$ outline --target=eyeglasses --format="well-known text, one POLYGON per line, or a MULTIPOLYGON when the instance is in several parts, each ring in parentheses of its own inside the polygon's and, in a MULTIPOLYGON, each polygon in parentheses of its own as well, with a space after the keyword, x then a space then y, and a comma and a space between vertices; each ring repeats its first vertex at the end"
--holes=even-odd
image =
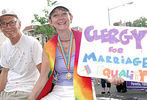
POLYGON ((0 25, 2 27, 7 27, 8 25, 11 26, 15 26, 17 21, 11 20, 13 21, 7 22, 1 22, 0 25))

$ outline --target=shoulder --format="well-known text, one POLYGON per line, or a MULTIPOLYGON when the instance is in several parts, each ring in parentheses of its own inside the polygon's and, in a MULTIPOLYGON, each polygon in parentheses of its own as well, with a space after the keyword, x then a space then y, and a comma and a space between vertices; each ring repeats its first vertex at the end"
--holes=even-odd
POLYGON ((22 37, 24 41, 28 42, 32 43, 30 42, 35 42, 39 43, 39 41, 34 37, 26 35, 23 34, 22 37))
POLYGON ((1 48, 5 48, 5 47, 9 46, 10 42, 11 41, 7 39, 2 43, 1 48))
POLYGON ((26 35, 21 35, 23 36, 21 42, 22 40, 21 44, 28 47, 28 48, 32 47, 30 48, 36 48, 40 49, 38 48, 42 49, 42 46, 40 42, 34 37, 26 35))
POLYGON ((5 55, 6 54, 7 54, 11 47, 11 44, 9 39, 6 39, 2 44, 0 49, 0 53, 5 55))
POLYGON ((45 45, 46 46, 50 44, 56 44, 57 40, 57 36, 59 36, 57 34, 55 35, 49 40, 48 41, 45 45))
POLYGON ((36 40, 34 37, 23 34, 22 35, 23 40, 24 39, 35 40, 36 40))

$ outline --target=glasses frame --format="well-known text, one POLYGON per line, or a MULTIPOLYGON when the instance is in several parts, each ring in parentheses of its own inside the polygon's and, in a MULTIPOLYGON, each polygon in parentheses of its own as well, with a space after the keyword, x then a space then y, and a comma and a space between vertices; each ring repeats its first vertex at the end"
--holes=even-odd
POLYGON ((7 27, 9 26, 7 25, 11 26, 15 26, 17 21, 15 20, 11 20, 13 21, 5 22, 0 22, 0 26, 4 28, 7 27))

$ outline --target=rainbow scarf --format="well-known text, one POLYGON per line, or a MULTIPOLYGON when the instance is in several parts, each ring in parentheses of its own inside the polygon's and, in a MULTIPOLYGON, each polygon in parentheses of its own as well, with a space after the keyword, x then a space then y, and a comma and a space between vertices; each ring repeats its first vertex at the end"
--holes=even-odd
MULTIPOLYGON (((75 47, 76 45, 75 52, 75 56, 74 67, 73 80, 74 90, 75 100, 93 100, 93 94, 92 87, 91 78, 79 76, 77 73, 78 61, 80 48, 81 38, 81 33, 72 29, 72 31, 75 37, 75 47)), ((44 48, 49 59, 51 69, 50 70, 49 75, 49 79, 46 84, 37 98, 37 100, 39 100, 43 97, 47 95, 51 88, 53 76, 53 73, 55 61, 56 52, 57 40, 58 34, 56 35, 51 39, 47 42, 44 48)))

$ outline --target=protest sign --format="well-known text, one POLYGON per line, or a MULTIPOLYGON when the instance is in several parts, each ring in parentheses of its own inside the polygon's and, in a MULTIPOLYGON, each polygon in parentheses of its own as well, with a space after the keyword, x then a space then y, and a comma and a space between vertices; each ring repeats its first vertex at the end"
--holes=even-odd
POLYGON ((105 79, 111 78, 115 76, 121 77, 126 80, 130 81, 147 82, 147 45, 146 47, 147 39, 147 30, 146 28, 128 27, 99 27, 92 25, 84 28, 82 34, 81 44, 79 57, 78 66, 78 70, 77 70, 79 75, 88 77, 107 78, 105 79))

